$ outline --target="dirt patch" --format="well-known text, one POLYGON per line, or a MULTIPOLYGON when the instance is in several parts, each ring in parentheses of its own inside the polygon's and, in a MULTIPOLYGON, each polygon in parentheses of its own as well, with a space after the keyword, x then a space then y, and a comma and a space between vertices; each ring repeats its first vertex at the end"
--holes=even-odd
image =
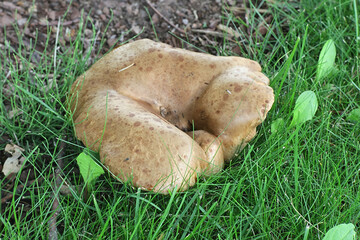
POLYGON ((167 43, 175 47, 182 47, 189 48, 193 45, 207 52, 216 53, 216 47, 223 42, 224 37, 229 41, 232 48, 238 47, 239 43, 245 43, 248 37, 254 34, 265 34, 267 30, 267 25, 273 19, 267 13, 268 6, 262 1, 254 2, 258 12, 262 14, 256 25, 247 25, 249 16, 252 10, 248 1, 218 0, 207 0, 203 1, 191 0, 159 0, 155 1, 145 0, 130 1, 104 0, 81 1, 75 0, 70 4, 66 1, 37 0, 34 4, 30 1, 7 1, 0 3, 0 43, 2 48, 8 44, 15 49, 19 41, 19 33, 22 37, 23 44, 30 47, 36 40, 36 47, 37 51, 43 51, 46 46, 50 49, 54 46, 57 34, 59 21, 63 27, 61 29, 63 38, 59 40, 62 45, 66 46, 78 33, 80 22, 87 22, 84 27, 85 41, 94 37, 93 32, 98 40, 98 47, 102 45, 102 54, 112 47, 132 38, 147 38, 167 43), (244 23, 242 26, 237 26, 245 35, 241 36, 235 29, 233 24, 229 24, 227 16, 230 11, 234 14, 232 18, 244 23), (184 44, 180 38, 185 40, 192 45, 184 44), (50 37, 49 42, 47 34, 50 30, 50 37))

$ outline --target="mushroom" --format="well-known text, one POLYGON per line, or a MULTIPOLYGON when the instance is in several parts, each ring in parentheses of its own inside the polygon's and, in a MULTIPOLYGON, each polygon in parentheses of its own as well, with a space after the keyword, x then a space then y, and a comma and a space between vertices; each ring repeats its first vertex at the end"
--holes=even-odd
POLYGON ((182 191, 195 184, 199 175, 208 176, 222 170, 225 161, 230 160, 239 145, 241 149, 255 136, 257 127, 265 118, 274 101, 273 89, 268 86, 270 80, 261 72, 261 68, 257 62, 239 57, 225 57, 193 52, 187 50, 174 48, 165 44, 143 39, 126 44, 108 53, 75 81, 70 91, 68 99, 75 127, 76 136, 89 148, 99 152, 104 165, 124 182, 130 181, 136 187, 166 194, 175 188, 182 191))

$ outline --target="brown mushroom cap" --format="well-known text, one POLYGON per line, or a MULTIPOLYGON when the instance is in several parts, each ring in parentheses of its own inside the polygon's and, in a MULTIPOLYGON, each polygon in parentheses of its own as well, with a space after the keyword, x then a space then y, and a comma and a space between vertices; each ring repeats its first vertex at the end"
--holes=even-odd
POLYGON ((230 159, 238 145, 243 146, 255 136, 257 127, 265 118, 274 101, 273 90, 268 86, 269 80, 261 71, 259 64, 251 60, 238 57, 220 57, 173 48, 168 45, 145 39, 124 45, 107 54, 76 80, 70 92, 69 99, 77 136, 86 146, 99 151, 102 160, 109 170, 124 181, 131 180, 134 186, 165 193, 177 186, 177 190, 184 190, 195 184, 198 174, 210 175, 222 169, 225 160, 230 159), (192 122, 196 131, 193 132, 192 122))

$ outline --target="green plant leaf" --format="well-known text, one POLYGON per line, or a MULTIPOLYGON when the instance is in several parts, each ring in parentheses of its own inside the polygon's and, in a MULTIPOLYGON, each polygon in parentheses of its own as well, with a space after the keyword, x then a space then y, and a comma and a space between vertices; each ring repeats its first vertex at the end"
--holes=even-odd
POLYGON ((355 226, 351 223, 349 224, 341 224, 336 226, 332 228, 328 231, 323 239, 324 240, 355 240, 356 234, 356 233, 354 230, 355 226))
POLYGON ((271 123, 271 132, 272 134, 278 132, 280 129, 284 127, 285 123, 284 124, 284 120, 283 118, 279 118, 275 120, 271 123))
POLYGON ((356 108, 358 109, 353 109, 349 114, 347 117, 347 120, 350 121, 356 122, 360 122, 360 108, 356 108))
POLYGON ((100 155, 99 153, 88 148, 84 148, 83 152, 87 155, 88 155, 93 159, 100 159, 100 155))
POLYGON ((305 91, 300 95, 296 101, 295 106, 295 110, 294 108, 292 123, 291 121, 290 127, 301 124, 307 121, 312 119, 316 112, 318 107, 318 103, 317 98, 314 92, 312 91, 305 91))
POLYGON ((334 64, 336 55, 336 48, 333 39, 329 39, 324 45, 320 53, 317 67, 316 80, 319 80, 324 77, 328 75, 333 69, 334 64))
POLYGON ((83 152, 76 158, 76 159, 79 166, 80 172, 85 182, 88 186, 90 188, 91 188, 94 182, 98 177, 104 173, 104 172, 103 168, 96 163, 91 157, 91 156, 83 152))

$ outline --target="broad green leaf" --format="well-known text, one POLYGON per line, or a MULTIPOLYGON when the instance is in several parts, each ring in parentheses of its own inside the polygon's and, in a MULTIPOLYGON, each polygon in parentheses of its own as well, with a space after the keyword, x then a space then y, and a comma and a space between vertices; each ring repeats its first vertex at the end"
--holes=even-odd
POLYGON ((320 53, 317 68, 316 79, 319 80, 329 74, 333 68, 335 60, 336 54, 336 48, 333 39, 329 39, 324 45, 320 53))
POLYGON ((332 228, 328 231, 323 239, 324 240, 355 240, 356 234, 356 233, 354 230, 355 226, 354 225, 350 223, 351 224, 341 224, 336 226, 332 228))
POLYGON ((360 122, 360 108, 356 108, 358 109, 353 109, 349 114, 347 117, 347 120, 350 121, 356 122, 360 122))
POLYGON ((307 121, 312 119, 316 112, 318 107, 318 103, 317 98, 314 92, 312 91, 305 91, 300 95, 296 101, 293 116, 292 123, 291 121, 290 127, 301 124, 307 121))
POLYGON ((281 118, 279 118, 277 119, 271 123, 271 132, 272 134, 277 132, 282 128, 284 127, 284 123, 285 124, 283 119, 281 118))
POLYGON ((91 187, 93 183, 100 175, 104 173, 104 172, 103 168, 96 163, 91 157, 91 156, 83 152, 76 159, 79 166, 80 172, 85 182, 88 186, 89 187, 91 187))
POLYGON ((84 148, 83 152, 87 155, 88 155, 94 159, 94 158, 96 159, 100 159, 100 155, 99 152, 94 151, 88 148, 84 148))

